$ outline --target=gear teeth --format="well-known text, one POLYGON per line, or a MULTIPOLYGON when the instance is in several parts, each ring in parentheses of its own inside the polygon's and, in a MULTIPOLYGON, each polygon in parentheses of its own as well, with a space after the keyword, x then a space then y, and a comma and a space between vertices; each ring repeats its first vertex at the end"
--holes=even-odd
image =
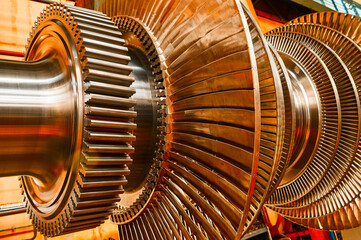
MULTIPOLYGON (((159 119, 157 126, 157 141, 156 145, 158 148, 155 155, 156 157, 152 166, 143 190, 134 203, 132 203, 130 207, 117 206, 119 207, 113 211, 112 217, 112 221, 121 224, 129 221, 141 213, 147 204, 155 189, 156 183, 157 183, 160 170, 159 166, 161 166, 163 161, 164 146, 165 142, 164 140, 167 128, 165 120, 167 116, 166 99, 166 94, 163 81, 165 79, 163 75, 164 73, 162 67, 160 57, 152 40, 151 33, 149 32, 133 19, 125 17, 116 17, 112 19, 119 28, 125 32, 132 32, 142 43, 144 51, 150 63, 154 78, 154 88, 158 90, 156 94, 157 100, 157 105, 159 106, 157 118, 159 119)), ((90 78, 95 78, 97 73, 90 73, 90 78)), ((117 80, 110 78, 106 78, 110 81, 117 80)))
POLYGON ((135 89, 133 88, 121 86, 118 85, 105 83, 93 81, 89 81, 89 82, 84 83, 84 90, 88 93, 102 94, 110 96, 115 96, 119 97, 128 98, 132 96, 135 92, 135 89))
POLYGON ((96 32, 89 30, 82 30, 81 33, 82 37, 88 38, 91 39, 97 39, 101 38, 104 42, 117 45, 124 45, 125 41, 123 38, 119 38, 119 36, 111 36, 104 34, 96 32))
POLYGON ((116 109, 120 108, 121 109, 128 109, 132 107, 136 104, 135 100, 130 99, 126 98, 122 98, 97 94, 85 94, 86 107, 87 106, 93 106, 112 107, 117 107, 116 109))
MULTIPOLYGON (((82 164, 82 169, 81 171, 86 181, 90 181, 90 182, 95 179, 91 177, 98 177, 102 179, 104 179, 102 181, 106 180, 105 178, 101 178, 102 177, 121 176, 128 175, 130 172, 129 168, 125 165, 122 167, 116 167, 110 166, 98 167, 100 166, 94 167, 90 167, 83 165, 82 164), (89 178, 89 179, 86 178, 90 177, 89 178)), ((108 183, 112 185, 113 185, 113 182, 108 183)))
POLYGON ((118 31, 110 30, 109 29, 85 23, 78 23, 78 26, 83 29, 89 31, 96 32, 94 33, 102 34, 108 36, 118 37, 122 37, 122 33, 118 31))
POLYGON ((136 124, 132 122, 127 122, 119 121, 113 120, 115 121, 108 120, 88 119, 86 119, 85 123, 86 121, 87 128, 95 129, 100 131, 103 130, 113 129, 124 130, 133 130, 136 128, 136 124))
POLYGON ((77 194, 79 194, 79 198, 80 200, 87 199, 92 199, 106 197, 113 197, 123 193, 125 189, 121 188, 116 189, 110 188, 96 188, 94 189, 90 189, 87 191, 81 192, 80 189, 77 189, 77 194))
POLYGON ((137 114, 135 111, 116 109, 111 109, 100 107, 93 107, 89 106, 85 108, 85 113, 88 114, 96 116, 115 117, 123 118, 125 119, 134 118, 138 115, 137 114))
MULTIPOLYGON (((31 207, 25 195, 26 208, 36 229, 45 236, 51 237, 91 228, 98 226, 104 222, 120 199, 119 194, 124 192, 123 186, 128 182, 125 177, 130 171, 126 164, 131 164, 132 160, 128 154, 134 152, 131 142, 136 140, 132 132, 137 127, 131 120, 138 115, 132 109, 136 104, 135 100, 129 99, 136 91, 130 85, 134 82, 134 78, 129 76, 133 68, 127 65, 131 59, 127 54, 128 49, 123 46, 125 42, 117 28, 109 17, 102 13, 95 11, 55 3, 47 6, 37 19, 31 32, 26 45, 25 60, 37 33, 42 29, 46 21, 56 19, 63 22, 67 27, 74 40, 83 67, 84 95, 84 133, 81 163, 75 185, 67 205, 59 216, 52 220, 48 220, 38 217, 36 210, 31 207)), ((23 180, 21 180, 20 187, 24 189, 23 180)))
POLYGON ((104 198, 100 200, 89 200, 83 201, 78 204, 78 208, 81 209, 85 209, 94 207, 98 206, 111 205, 112 203, 120 201, 120 197, 114 197, 112 198, 104 198))
POLYGON ((127 56, 122 55, 124 54, 119 54, 111 52, 95 49, 88 47, 84 53, 84 57, 93 58, 98 58, 102 57, 104 59, 120 64, 128 64, 128 63, 130 60, 131 59, 127 56))
POLYGON ((72 12, 72 13, 76 18, 81 19, 85 19, 91 21, 96 21, 100 23, 107 24, 113 24, 109 17, 100 15, 95 15, 87 13, 83 13, 80 11, 75 11, 77 10, 73 11, 72 12))
POLYGON ((126 142, 135 141, 136 137, 134 135, 127 133, 117 133, 101 132, 85 131, 85 140, 89 141, 108 142, 126 142))
POLYGON ((104 28, 110 30, 115 30, 116 32, 117 28, 113 25, 108 23, 103 23, 105 22, 91 20, 81 17, 74 17, 76 22, 83 23, 81 24, 96 25, 94 26, 104 28))
MULTIPOLYGON (((117 45, 112 43, 104 43, 98 38, 95 39, 87 37, 84 37, 83 40, 83 46, 86 47, 112 52, 114 52, 120 54, 126 54, 128 50, 126 47, 117 45)), ((127 66, 130 70, 131 72, 131 67, 127 66)), ((116 68, 112 69, 115 70, 115 69, 116 68)))
POLYGON ((98 81, 112 84, 116 84, 129 87, 134 81, 134 78, 129 76, 124 76, 126 75, 116 73, 99 70, 91 69, 89 69, 87 73, 88 73, 87 79, 96 80, 98 81))
POLYGON ((88 153, 89 154, 84 154, 85 156, 84 160, 85 159, 87 166, 96 165, 115 165, 130 164, 132 163, 132 159, 130 158, 128 154, 119 155, 121 154, 113 155, 111 155, 100 157, 97 155, 92 155, 88 153))
POLYGON ((85 143, 86 147, 85 146, 85 151, 91 153, 132 153, 134 152, 134 148, 129 144, 121 144, 117 145, 113 144, 112 145, 108 144, 95 144, 85 143))
POLYGON ((127 184, 127 180, 123 177, 114 176, 108 177, 100 176, 102 177, 97 177, 89 178, 89 175, 88 178, 87 178, 82 175, 79 175, 79 182, 82 187, 90 188, 91 187, 105 187, 118 186, 127 184), (112 181, 108 181, 111 180, 108 178, 112 178, 112 181))

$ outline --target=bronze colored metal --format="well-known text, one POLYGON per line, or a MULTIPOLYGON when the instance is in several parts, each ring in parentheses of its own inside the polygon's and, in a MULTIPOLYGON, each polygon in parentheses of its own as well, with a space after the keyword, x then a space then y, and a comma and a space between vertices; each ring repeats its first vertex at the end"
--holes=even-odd
POLYGON ((358 148, 360 103, 357 88, 358 69, 354 57, 349 53, 358 54, 359 50, 347 34, 357 40, 358 23, 350 16, 334 13, 311 15, 296 20, 266 35, 267 43, 252 18, 238 1, 211 2, 207 1, 125 1, 105 0, 99 9, 113 17, 122 31, 138 32, 137 39, 150 38, 154 43, 143 44, 143 49, 156 48, 163 76, 168 116, 165 120, 167 124, 164 154, 162 149, 160 176, 147 200, 136 204, 137 208, 125 210, 121 208, 113 213, 113 221, 126 225, 143 218, 152 225, 144 225, 145 232, 151 231, 167 239, 184 235, 186 239, 196 236, 201 239, 239 239, 248 229, 264 204, 292 220, 311 227, 325 229, 340 229, 359 225, 358 200, 354 200, 359 193, 356 153, 358 148), (346 29, 347 24, 351 24, 355 32, 346 29), (151 220, 158 215, 161 222, 151 220), (167 211, 162 211, 160 206, 166 206, 167 211), (184 222, 177 221, 179 215, 184 222), (167 228, 171 223, 177 226, 167 228))
MULTIPOLYGON (((354 67, 360 53, 360 46, 355 38, 359 19, 358 17, 336 13, 320 13, 299 18, 282 27, 271 32, 267 36, 274 44, 279 46, 279 52, 286 52, 282 45, 286 45, 284 38, 294 42, 299 46, 306 46, 329 73, 327 77, 331 83, 336 86, 335 96, 339 104, 333 104, 330 114, 326 114, 322 119, 327 119, 328 124, 323 126, 325 132, 324 137, 321 141, 327 144, 322 153, 322 157, 312 159, 313 163, 305 168, 305 174, 295 179, 293 183, 286 186, 279 186, 279 192, 270 200, 270 207, 288 217, 292 220, 301 224, 315 228, 333 230, 360 226, 359 189, 359 157, 360 109, 359 90, 358 92, 360 74, 358 69, 354 67), (304 185, 302 191, 298 186, 304 185)), ((305 50, 299 56, 305 59, 305 50)), ((302 67, 307 68, 307 63, 302 67)))
MULTIPOLYGON (((137 68, 146 69, 148 73, 148 86, 149 98, 144 101, 140 101, 136 98, 137 103, 136 110, 141 113, 139 118, 143 115, 153 117, 152 121, 147 121, 144 117, 136 120, 143 123, 135 133, 138 140, 135 144, 136 148, 133 156, 134 160, 130 170, 135 169, 129 176, 130 181, 133 181, 130 187, 126 187, 124 197, 128 204, 120 204, 115 214, 113 214, 113 220, 118 217, 120 221, 128 222, 140 213, 143 208, 148 202, 154 191, 157 182, 163 159, 164 147, 166 132, 166 119, 167 113, 163 71, 157 50, 153 43, 153 39, 151 35, 147 34, 147 30, 133 19, 129 18, 121 18, 113 20, 124 34, 125 40, 125 44, 129 49, 134 58, 138 58, 142 63, 133 62, 135 69, 133 74, 137 74, 137 68), (146 112, 143 106, 152 106, 152 114, 146 112), (143 137, 150 133, 153 134, 147 138, 143 137), (141 128, 146 124, 147 128, 141 128), (136 189, 131 187, 137 185, 136 189)), ((142 92, 141 86, 135 85, 137 91, 142 92)), ((141 82, 142 76, 137 76, 138 82, 141 82)))
POLYGON ((299 18, 263 36, 254 19, 238 0, 209 1, 203 0, 124 0, 104 0, 98 9, 113 17, 113 21, 102 13, 55 4, 48 6, 36 23, 29 42, 25 62, 0 61, 0 117, 2 126, 12 126, 14 133, 4 128, 0 132, 2 169, 0 176, 20 175, 28 211, 39 231, 50 236, 91 228, 100 224, 112 210, 112 220, 120 225, 120 236, 125 239, 240 239, 249 229, 264 205, 280 213, 291 220, 309 227, 332 230, 361 226, 360 185, 360 152, 361 112, 359 88, 361 83, 360 56, 360 22, 358 17, 337 13, 318 13, 299 18), (126 173, 131 183, 123 189, 126 173), (119 202, 122 191, 127 204, 119 202))
MULTIPOLYGON (((134 45, 143 50, 148 58, 154 73, 159 73, 160 90, 166 99, 158 101, 164 102, 161 120, 164 124, 157 161, 158 165, 153 167, 143 192, 130 206, 120 206, 113 214, 112 220, 124 225, 121 235, 125 237, 132 222, 141 219, 145 220, 145 232, 154 233, 155 238, 171 238, 191 229, 190 238, 194 234, 201 239, 229 239, 240 238, 252 223, 271 192, 277 184, 282 172, 276 170, 284 168, 289 159, 281 152, 289 150, 283 147, 286 132, 285 123, 285 111, 282 86, 280 80, 281 76, 273 59, 267 43, 251 16, 238 1, 211 2, 203 1, 152 1, 136 2, 104 1, 104 12, 111 16, 122 13, 122 16, 113 18, 125 36, 130 36, 127 45, 134 45), (176 215, 182 216, 184 226, 178 226, 172 230, 164 226, 177 222, 176 215), (165 198, 169 200, 164 204, 171 208, 163 212, 156 202, 165 198), (171 222, 156 221, 157 216, 161 219, 169 219, 171 222), (172 233, 177 228, 180 232, 172 233)), ((135 229, 137 235, 141 235, 143 231, 135 229)))
POLYGON ((2 166, 1 176, 21 175, 20 179, 25 199, 26 208, 37 230, 48 237, 95 227, 103 223, 120 199, 118 195, 124 191, 122 186, 127 182, 124 176, 130 173, 127 165, 132 161, 128 154, 135 149, 129 144, 136 139, 132 132, 137 126, 131 121, 137 114, 132 108, 136 102, 129 98, 135 93, 135 89, 129 86, 136 80, 132 77, 128 76, 133 69, 127 65, 130 60, 121 34, 106 15, 90 10, 80 10, 76 7, 53 4, 46 7, 36 22, 29 39, 24 62, 0 60, 0 74, 1 102, 0 107, 1 123, 0 140, 2 144, 0 155, 2 166))

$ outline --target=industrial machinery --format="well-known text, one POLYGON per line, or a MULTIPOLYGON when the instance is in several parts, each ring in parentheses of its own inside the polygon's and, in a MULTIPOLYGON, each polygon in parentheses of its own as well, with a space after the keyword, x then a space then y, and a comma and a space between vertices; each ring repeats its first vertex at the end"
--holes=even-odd
POLYGON ((109 215, 118 225, 123 239, 240 239, 249 229, 264 205, 292 221, 311 228, 336 231, 361 225, 360 198, 361 189, 360 152, 361 108, 360 103, 361 69, 360 18, 335 12, 311 14, 294 20, 268 33, 264 37, 252 16, 239 0, 206 1, 182 0, 104 0, 96 11, 58 4, 50 4, 37 20, 28 43, 24 62, 0 60, 1 177, 19 175, 29 214, 38 230, 48 237, 99 226, 109 215))

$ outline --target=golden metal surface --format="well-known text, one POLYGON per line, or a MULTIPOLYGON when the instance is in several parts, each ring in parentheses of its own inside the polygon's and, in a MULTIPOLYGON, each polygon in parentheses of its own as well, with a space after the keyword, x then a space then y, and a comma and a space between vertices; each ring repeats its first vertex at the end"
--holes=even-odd
POLYGON ((0 139, 4 144, 0 152, 3 169, 1 176, 13 176, 20 175, 21 187, 23 192, 27 210, 34 225, 38 231, 47 236, 52 236, 92 228, 103 223, 120 199, 118 195, 124 191, 122 187, 126 182, 124 175, 130 174, 126 165, 132 162, 128 154, 134 150, 129 143, 135 140, 135 136, 130 133, 137 125, 130 121, 137 113, 131 110, 136 101, 128 99, 135 93, 134 88, 129 87, 135 79, 128 76, 132 69, 127 64, 131 59, 126 54, 127 48, 123 47, 124 41, 110 19, 101 13, 58 4, 50 4, 42 13, 35 23, 26 47, 25 62, 0 60, 1 110, 1 124, 0 139))
MULTIPOLYGON (((298 61, 305 70, 309 67, 314 68, 316 64, 323 64, 317 71, 318 78, 312 77, 317 84, 321 76, 319 71, 323 68, 327 72, 327 76, 323 76, 322 85, 329 81, 334 87, 333 93, 323 87, 322 91, 318 91, 320 96, 328 92, 327 96, 321 98, 324 102, 322 121, 326 119, 327 123, 322 124, 323 132, 319 142, 326 144, 323 148, 319 146, 317 150, 322 155, 313 157, 311 164, 307 166, 303 175, 298 178, 294 178, 293 183, 286 186, 281 186, 276 190, 275 195, 271 197, 269 207, 286 216, 297 223, 314 228, 332 230, 360 226, 359 196, 360 192, 359 179, 360 174, 359 163, 360 103, 358 90, 360 74, 359 69, 354 67, 359 58, 360 50, 357 35, 359 23, 359 17, 337 13, 320 13, 309 15, 296 19, 282 27, 271 32, 267 36, 280 52, 290 54, 297 54, 303 61, 298 61), (290 53, 292 43, 295 48, 302 48, 306 50, 290 53), (304 60, 314 58, 312 66, 304 60), (287 41, 294 41, 288 45, 287 41), (331 100, 332 95, 335 100, 331 100), (310 57, 306 57, 308 53, 310 57)), ((310 69, 306 71, 311 75, 313 70, 310 69)))
POLYGON ((131 206, 121 206, 113 213, 113 221, 125 224, 122 232, 130 238, 130 234, 145 237, 144 232, 151 232, 155 237, 172 235, 166 225, 172 226, 173 216, 166 217, 156 202, 164 197, 169 199, 168 205, 175 208, 174 213, 185 216, 180 206, 186 206, 189 217, 182 229, 198 229, 198 238, 222 239, 222 235, 228 239, 240 238, 252 223, 271 191, 272 178, 276 183, 281 175, 276 173, 277 167, 285 164, 287 159, 280 160, 285 132, 282 87, 279 81, 279 73, 260 30, 250 15, 238 1, 209 2, 205 1, 151 1, 135 2, 104 1, 103 10, 110 16, 123 14, 113 19, 125 35, 134 34, 138 39, 137 46, 142 41, 142 48, 154 69, 154 58, 160 65, 160 76, 164 81, 160 89, 165 94, 167 107, 162 118, 167 125, 164 140, 165 148, 159 149, 159 167, 153 168, 157 178, 149 179, 144 192, 131 206), (131 232, 133 222, 144 218, 146 231, 137 228, 131 232), (166 221, 153 221, 158 216, 166 221))
MULTIPOLYGON (((59 161, 50 158, 49 163, 30 158, 38 168, 30 167, 27 172, 17 172, 20 160, 8 163, 0 175, 23 175, 22 180, 30 214, 39 230, 48 237, 99 225, 112 210, 112 220, 119 225, 122 239, 240 239, 248 231, 264 205, 280 213, 290 220, 309 227, 330 230, 361 226, 360 185, 360 148, 361 112, 359 88, 361 83, 360 60, 361 49, 359 36, 361 30, 359 18, 339 13, 321 13, 304 16, 270 32, 264 37, 255 20, 239 0, 206 1, 202 0, 168 0, 126 1, 104 0, 98 9, 113 17, 114 24, 108 17, 98 12, 53 4, 45 10, 31 36, 27 59, 39 62, 30 63, 0 62, 0 78, 16 78, 11 68, 23 68, 23 73, 30 76, 43 66, 54 69, 52 75, 68 89, 65 101, 56 102, 63 114, 50 110, 55 122, 49 121, 50 125, 62 130, 55 138, 61 149, 79 146, 59 161), (131 183, 125 189, 125 201, 119 202, 118 194, 123 192, 124 175, 130 172, 126 165, 132 161, 128 153, 135 159, 129 177, 131 183), (69 142, 72 137, 80 139, 81 146, 69 142), (62 69, 52 67, 52 60, 62 69), (132 68, 126 65, 129 61, 134 70, 129 78, 132 68), (72 154, 79 154, 80 161, 72 154), (136 137, 139 141, 131 146, 136 137), (26 66, 35 67, 30 71, 26 66)), ((16 127, 21 128, 21 121, 29 118, 23 101, 20 108, 8 108, 3 117, 12 116, 16 127)), ((15 148, 21 148, 25 137, 18 141, 16 134, 8 144, 15 148)), ((14 150, 1 148, 0 154, 15 158, 14 150)), ((53 144, 50 138, 37 140, 42 144, 53 144)), ((0 132, 0 140, 4 141, 11 133, 0 132)), ((30 152, 21 152, 23 158, 30 152)))
MULTIPOLYGON (((347 19, 338 15, 312 15, 299 19, 267 34, 268 43, 263 40, 262 34, 250 16, 237 1, 212 2, 200 1, 146 1, 141 3, 130 1, 122 2, 107 0, 99 8, 110 16, 121 15, 115 18, 122 31, 138 32, 135 22, 147 30, 139 38, 150 35, 161 61, 168 110, 166 146, 159 176, 151 196, 134 211, 114 211, 113 221, 123 224, 121 234, 131 233, 147 238, 153 238, 148 232, 162 237, 180 235, 188 226, 191 230, 185 238, 195 235, 199 238, 217 239, 223 237, 227 239, 239 238, 244 234, 264 203, 292 220, 314 228, 329 229, 339 229, 343 223, 336 226, 325 222, 331 212, 339 216, 343 210, 338 210, 349 203, 359 193, 358 178, 350 178, 359 172, 354 158, 358 147, 360 102, 357 91, 358 68, 352 68, 355 64, 344 60, 354 42, 346 43, 345 36, 336 36, 341 29, 355 37, 357 33, 345 30, 347 19), (171 228, 172 223, 177 221, 174 214, 186 219, 181 228, 179 222, 171 228), (131 230, 131 224, 143 225, 141 221, 149 222, 138 229, 131 230), (163 219, 160 223, 152 220, 157 215, 163 219), (162 204, 167 207, 167 211, 160 211, 162 204)), ((344 227, 357 226, 359 217, 348 212, 341 221, 353 221, 352 225, 344 223, 344 227)), ((355 22, 354 29, 359 29, 355 22)))

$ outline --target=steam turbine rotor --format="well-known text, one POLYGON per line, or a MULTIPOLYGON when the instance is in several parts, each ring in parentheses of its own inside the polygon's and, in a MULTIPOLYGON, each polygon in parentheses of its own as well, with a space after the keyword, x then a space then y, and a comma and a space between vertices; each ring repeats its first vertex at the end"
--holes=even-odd
POLYGON ((13 128, 13 132, 6 130, 0 132, 2 169, 0 176, 19 176, 28 212, 38 230, 46 236, 55 236, 98 226, 110 215, 113 222, 119 224, 120 236, 125 239, 240 239, 250 229, 264 206, 301 225, 324 230, 338 230, 360 226, 360 149, 361 112, 359 88, 361 75, 359 65, 361 50, 359 36, 360 22, 358 17, 339 13, 317 13, 298 18, 263 35, 252 16, 239 0, 210 1, 128 0, 104 0, 97 11, 58 4, 50 4, 37 20, 29 39, 24 62, 0 60, 0 117, 3 130, 13 128))

